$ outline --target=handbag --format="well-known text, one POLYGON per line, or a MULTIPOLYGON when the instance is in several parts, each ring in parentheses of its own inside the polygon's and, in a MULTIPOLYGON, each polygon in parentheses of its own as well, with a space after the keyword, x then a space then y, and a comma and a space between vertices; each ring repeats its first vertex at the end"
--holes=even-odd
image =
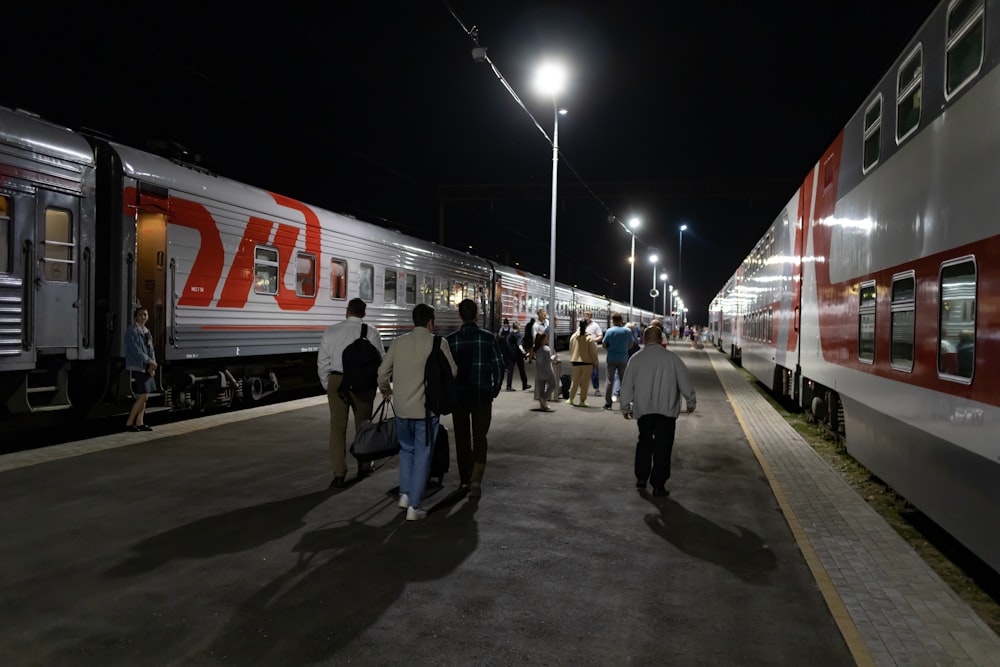
POLYGON ((388 415, 391 403, 387 397, 383 399, 369 420, 364 420, 357 428, 354 440, 350 447, 350 453, 360 462, 368 462, 393 456, 399 452, 400 448, 396 435, 395 417, 388 415))

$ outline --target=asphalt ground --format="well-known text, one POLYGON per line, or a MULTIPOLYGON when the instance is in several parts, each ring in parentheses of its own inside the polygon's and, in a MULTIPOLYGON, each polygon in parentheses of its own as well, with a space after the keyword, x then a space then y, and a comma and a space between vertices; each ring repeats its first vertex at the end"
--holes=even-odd
POLYGON ((669 498, 656 498, 635 489, 632 471, 637 426, 592 397, 589 409, 553 402, 554 413, 538 413, 530 392, 502 392, 495 404, 483 498, 470 500, 459 492, 455 466, 424 503, 431 515, 423 522, 406 522, 396 504, 397 460, 343 489, 331 489, 325 401, 283 413, 244 411, 231 423, 210 419, 163 427, 148 441, 140 434, 115 435, 51 460, 0 471, 0 663, 7 665, 394 665, 849 665, 854 663, 707 356, 712 353, 674 346, 689 366, 698 395, 698 411, 679 417, 669 498))

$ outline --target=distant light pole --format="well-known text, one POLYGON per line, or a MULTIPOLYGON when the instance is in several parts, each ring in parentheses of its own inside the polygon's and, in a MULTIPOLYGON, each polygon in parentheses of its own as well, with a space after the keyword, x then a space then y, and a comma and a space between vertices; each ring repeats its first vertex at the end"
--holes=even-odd
POLYGON ((669 318, 668 303, 668 295, 669 293, 667 287, 668 274, 664 272, 660 274, 660 279, 663 284, 663 297, 664 319, 669 318))
POLYGON ((678 265, 678 274, 677 276, 678 288, 681 288, 682 266, 682 252, 683 234, 687 227, 686 223, 679 226, 678 265))
POLYGON ((536 87, 541 93, 552 96, 554 123, 552 142, 552 183, 550 249, 550 290, 549 313, 550 330, 551 334, 549 343, 554 350, 556 346, 556 309, 555 286, 556 254, 557 189, 558 145, 558 118, 560 114, 565 114, 566 110, 560 110, 557 105, 557 96, 562 90, 565 83, 566 75, 565 69, 556 63, 546 63, 539 68, 536 78, 536 87))
POLYGON ((650 295, 653 299, 653 305, 652 310, 655 317, 655 306, 656 296, 658 296, 656 288, 656 264, 659 259, 657 253, 650 254, 649 260, 652 265, 652 286, 650 291, 650 295))
POLYGON ((629 258, 630 266, 630 295, 628 321, 632 321, 632 311, 634 307, 634 281, 635 259, 635 230, 642 224, 638 218, 633 218, 629 221, 629 225, 631 236, 631 249, 629 258))

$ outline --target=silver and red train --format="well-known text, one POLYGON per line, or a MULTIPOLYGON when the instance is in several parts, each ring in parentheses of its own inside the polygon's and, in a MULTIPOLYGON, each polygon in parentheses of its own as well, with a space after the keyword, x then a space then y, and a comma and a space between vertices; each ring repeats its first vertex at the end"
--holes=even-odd
MULTIPOLYGON (((27 425, 41 413, 87 416, 118 411, 130 392, 123 364, 123 334, 137 305, 147 307, 160 369, 161 392, 150 404, 173 409, 229 405, 239 399, 259 399, 286 383, 315 383, 315 355, 323 329, 344 318, 348 299, 359 297, 368 302, 367 321, 381 329, 384 345, 412 327, 411 310, 418 302, 435 306, 440 332, 459 327, 458 302, 469 297, 481 304, 482 325, 496 332, 503 317, 523 324, 550 300, 548 279, 325 210, 164 157, 51 124, 28 112, 0 109, 0 427, 27 425)), ((591 311, 599 323, 626 306, 560 283, 556 290, 557 337, 568 338, 583 311, 591 311)), ((647 323, 654 314, 638 310, 636 317, 647 323)))
POLYGON ((946 0, 935 9, 810 172, 758 243, 722 288, 710 307, 710 330, 714 341, 778 396, 794 402, 843 434, 848 452, 998 572, 1000 564, 1000 375, 991 367, 1000 357, 1000 124, 1000 0, 946 0))

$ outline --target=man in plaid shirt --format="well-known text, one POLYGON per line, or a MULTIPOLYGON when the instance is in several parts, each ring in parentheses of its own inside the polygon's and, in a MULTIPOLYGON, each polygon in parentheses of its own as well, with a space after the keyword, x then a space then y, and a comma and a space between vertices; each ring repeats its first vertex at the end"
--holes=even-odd
POLYGON ((456 378, 460 403, 453 412, 456 459, 462 486, 468 488, 470 497, 481 497, 482 492, 481 485, 487 459, 487 434, 492 420, 492 401, 500 392, 504 375, 504 368, 498 342, 493 334, 480 328, 476 323, 478 311, 475 301, 466 298, 459 303, 459 313, 463 323, 460 329, 446 337, 458 370, 456 378))

